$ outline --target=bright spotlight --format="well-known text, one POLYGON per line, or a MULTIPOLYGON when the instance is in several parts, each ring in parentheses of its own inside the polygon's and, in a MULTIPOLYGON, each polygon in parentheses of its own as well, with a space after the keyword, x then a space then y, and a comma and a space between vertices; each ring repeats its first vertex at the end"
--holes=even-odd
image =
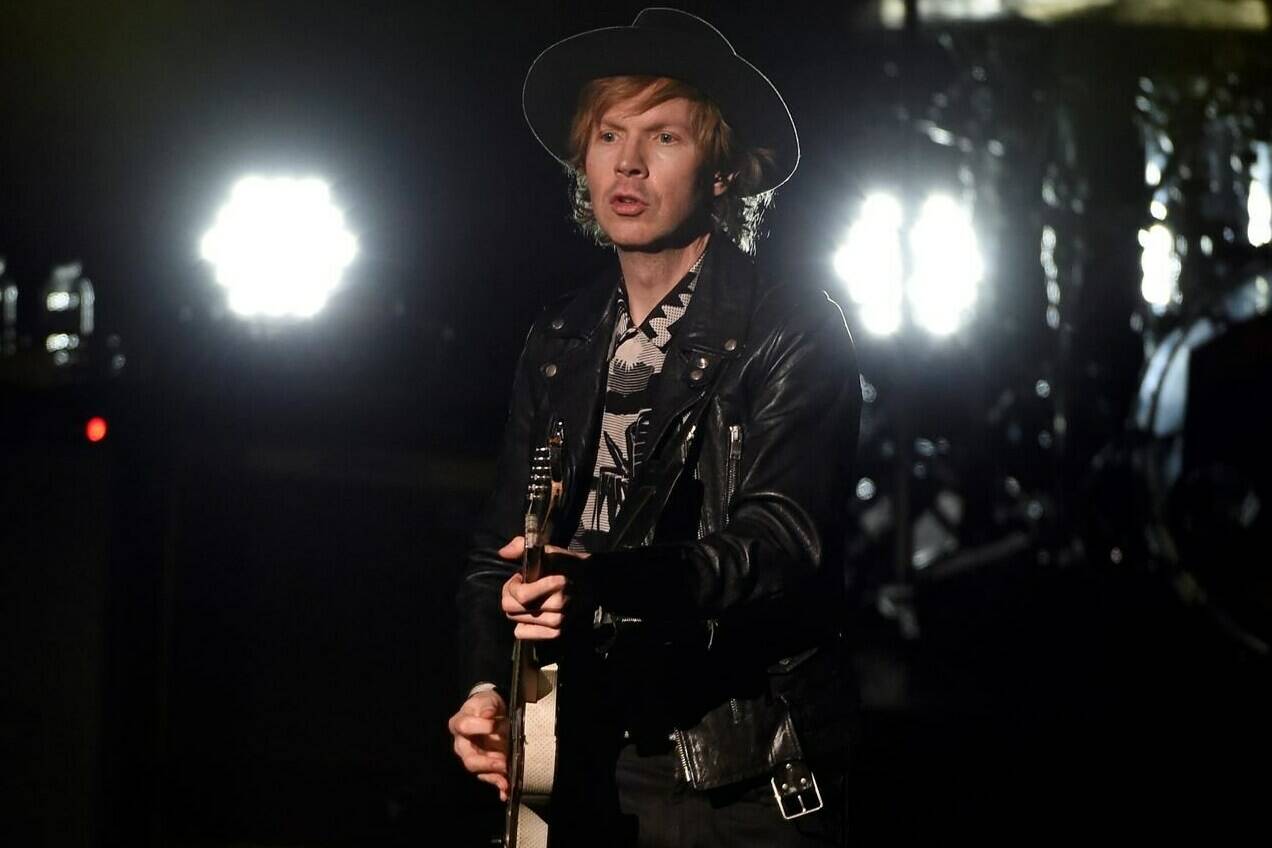
POLYGON ((984 267, 970 215, 964 207, 948 195, 932 194, 925 200, 909 237, 914 269, 907 286, 907 297, 915 322, 933 335, 944 336, 952 334, 963 324, 976 300, 978 286, 984 277, 984 267))
POLYGON ((965 321, 976 299, 977 289, 984 276, 983 263, 969 212, 953 198, 942 194, 931 194, 921 207, 918 218, 908 233, 910 272, 906 278, 901 236, 903 209, 895 197, 883 193, 867 196, 858 219, 852 224, 845 243, 834 255, 834 269, 844 281, 866 329, 876 335, 889 335, 901 328, 903 296, 916 323, 933 335, 944 336, 955 332, 965 321))
POLYGON ((201 256, 215 266, 215 280, 227 289, 229 309, 242 317, 310 317, 320 311, 358 251, 356 238, 346 229, 342 212, 332 204, 328 184, 316 178, 268 178, 251 175, 236 182, 228 200, 219 211, 213 227, 201 238, 201 256))
POLYGON ((1247 237, 1251 246, 1260 247, 1272 242, 1272 198, 1269 194, 1269 185, 1272 181, 1272 156, 1268 143, 1258 143, 1257 148, 1257 160, 1252 168, 1247 201, 1248 222, 1247 237))
POLYGON ((1272 242, 1272 199, 1267 188, 1260 182, 1252 181, 1249 188, 1248 207, 1249 222, 1247 236, 1251 246, 1259 247, 1272 242))
POLYGON ((1176 251, 1174 235, 1166 225, 1158 223, 1145 230, 1139 230, 1139 242, 1142 248, 1141 263, 1142 272, 1141 293, 1145 301, 1158 313, 1163 312, 1176 296, 1181 263, 1176 251))
POLYGON ((834 256, 834 269, 846 283, 849 295, 858 307, 865 329, 877 335, 889 335, 897 331, 901 322, 903 260, 900 233, 903 212, 900 203, 891 195, 881 193, 868 196, 863 205, 860 216, 850 227, 846 241, 834 256))

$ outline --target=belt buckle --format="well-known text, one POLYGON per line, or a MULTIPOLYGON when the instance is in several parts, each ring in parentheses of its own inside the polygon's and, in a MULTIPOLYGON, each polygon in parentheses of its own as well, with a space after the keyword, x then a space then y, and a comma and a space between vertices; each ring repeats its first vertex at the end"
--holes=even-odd
POLYGON ((787 763, 779 769, 782 780, 780 786, 776 775, 769 779, 783 820, 792 820, 815 812, 823 808, 823 801, 814 773, 801 761, 787 763))

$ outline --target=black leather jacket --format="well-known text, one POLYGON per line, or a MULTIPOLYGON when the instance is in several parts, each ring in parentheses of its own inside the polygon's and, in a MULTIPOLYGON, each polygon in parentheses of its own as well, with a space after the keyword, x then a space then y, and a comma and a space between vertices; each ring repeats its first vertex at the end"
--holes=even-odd
MULTIPOLYGON (((770 284, 759 277, 750 259, 718 232, 711 239, 693 298, 673 335, 656 391, 650 458, 637 472, 609 536, 609 547, 575 569, 586 593, 618 622, 597 666, 616 683, 619 723, 635 735, 672 741, 680 757, 683 779, 702 790, 766 773, 785 758, 833 756, 843 747, 848 694, 835 645, 843 624, 844 532, 862 395, 852 345, 840 308, 823 292, 770 284)), ((461 678, 465 693, 476 681, 508 681, 512 627, 499 610, 500 588, 514 568, 495 552, 521 530, 529 455, 559 419, 566 432, 566 502, 553 541, 563 545, 573 533, 594 459, 615 310, 616 269, 594 284, 549 306, 531 328, 517 368, 494 492, 470 553, 459 591, 461 678)))

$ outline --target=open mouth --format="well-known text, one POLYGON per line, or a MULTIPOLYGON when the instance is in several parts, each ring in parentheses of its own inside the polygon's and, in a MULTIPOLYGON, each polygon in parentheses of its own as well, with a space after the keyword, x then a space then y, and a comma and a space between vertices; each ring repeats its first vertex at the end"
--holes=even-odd
POLYGON ((618 214, 625 215, 633 215, 637 214, 645 208, 647 204, 637 196, 626 194, 619 194, 612 197, 611 202, 611 206, 618 214))

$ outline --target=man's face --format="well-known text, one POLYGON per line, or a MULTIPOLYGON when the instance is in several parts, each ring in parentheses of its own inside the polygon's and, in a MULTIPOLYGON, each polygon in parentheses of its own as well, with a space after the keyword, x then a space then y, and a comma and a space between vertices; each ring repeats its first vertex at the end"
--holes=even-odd
POLYGON ((691 102, 684 98, 671 99, 642 112, 635 112, 640 96, 619 103, 606 112, 590 139, 584 163, 595 219, 613 243, 622 249, 658 251, 700 234, 694 231, 699 223, 709 220, 703 213, 712 196, 723 193, 727 186, 722 180, 713 182, 703 175, 703 153, 691 132, 691 102))

